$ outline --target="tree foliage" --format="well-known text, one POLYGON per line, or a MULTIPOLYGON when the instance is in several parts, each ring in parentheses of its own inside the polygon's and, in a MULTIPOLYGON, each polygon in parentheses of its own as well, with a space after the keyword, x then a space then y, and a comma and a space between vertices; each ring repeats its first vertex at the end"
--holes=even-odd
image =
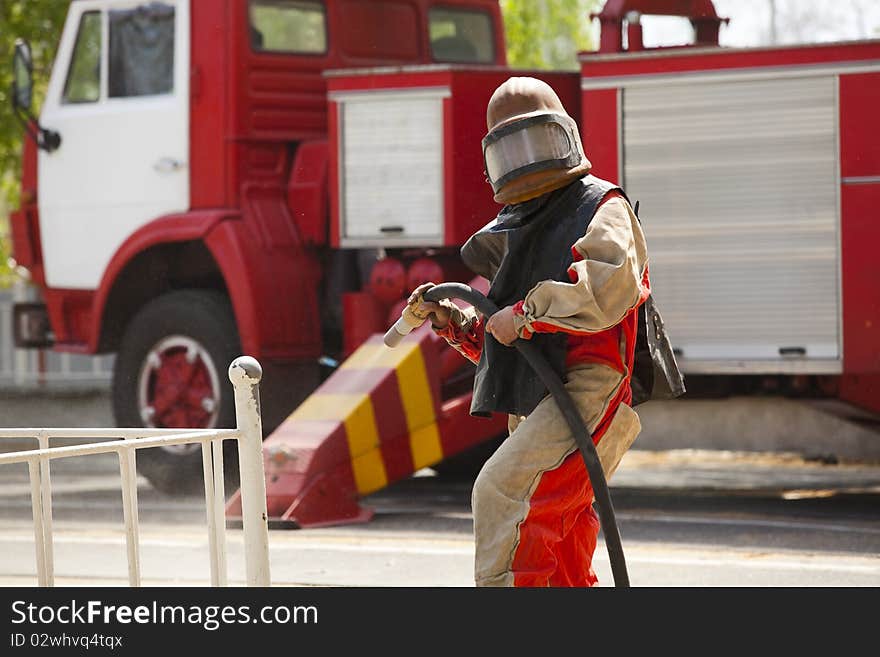
POLYGON ((12 275, 7 262, 9 251, 9 241, 6 219, 8 210, 17 206, 19 188, 21 143, 24 133, 22 125, 12 111, 10 93, 12 82, 12 58, 16 38, 26 39, 31 45, 34 64, 34 88, 33 109, 38 110, 43 97, 63 24, 69 4, 68 0, 0 0, 0 287, 6 287, 11 281, 12 275))
POLYGON ((16 204, 17 181, 19 177, 21 142, 23 131, 21 124, 12 112, 10 94, 12 79, 12 58, 15 40, 22 37, 31 43, 34 62, 34 79, 35 83, 34 108, 39 108, 48 79, 69 2, 65 0, 1 0, 0 5, 0 184, 3 188, 3 200, 12 205, 16 204))
POLYGON ((597 11, 602 2, 598 0, 499 0, 504 18, 508 60, 510 66, 516 68, 529 68, 574 70, 578 68, 577 52, 592 49, 590 11, 597 11))

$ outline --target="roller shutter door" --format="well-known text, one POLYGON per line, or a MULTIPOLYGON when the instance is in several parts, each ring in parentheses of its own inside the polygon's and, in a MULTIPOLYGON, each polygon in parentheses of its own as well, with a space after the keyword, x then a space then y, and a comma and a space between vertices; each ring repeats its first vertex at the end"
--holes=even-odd
POLYGON ((710 371, 714 368, 761 372, 835 371, 840 362, 839 223, 836 98, 837 80, 833 75, 782 79, 678 82, 632 86, 622 89, 624 183, 631 200, 641 202, 640 214, 648 242, 651 274, 657 300, 686 371, 710 371))
POLYGON ((342 94, 335 96, 339 106, 341 243, 347 247, 374 245, 391 246, 415 243, 421 245, 442 244, 444 231, 443 164, 443 99, 450 94, 446 89, 342 94))

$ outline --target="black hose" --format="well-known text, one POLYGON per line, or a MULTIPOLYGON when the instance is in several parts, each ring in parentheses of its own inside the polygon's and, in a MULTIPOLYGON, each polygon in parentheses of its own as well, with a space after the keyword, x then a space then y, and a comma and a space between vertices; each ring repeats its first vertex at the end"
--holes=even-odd
MULTIPOLYGON (((556 373, 534 345, 518 338, 513 345, 531 366, 552 395, 570 428, 580 451, 588 472, 597 504, 615 585, 621 587, 630 587, 620 536, 608 487, 593 441, 573 400, 556 373)), ((456 298, 472 304, 484 317, 489 318, 499 310, 495 304, 478 291, 462 283, 442 283, 425 292, 423 296, 425 300, 435 302, 443 299, 456 298)))

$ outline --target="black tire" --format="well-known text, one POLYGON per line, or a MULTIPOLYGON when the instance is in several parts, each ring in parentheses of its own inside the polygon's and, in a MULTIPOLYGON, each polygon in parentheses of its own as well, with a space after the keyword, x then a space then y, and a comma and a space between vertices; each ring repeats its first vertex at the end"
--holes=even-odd
MULTIPOLYGON (((115 362, 112 393, 115 421, 119 427, 172 426, 188 425, 184 420, 196 418, 203 426, 193 428, 233 428, 235 424, 234 395, 227 374, 229 365, 240 353, 240 341, 231 305, 225 295, 211 290, 182 290, 165 294, 149 302, 134 316, 125 329, 115 362), (203 416, 183 411, 149 420, 142 415, 142 407, 154 398, 149 396, 160 384, 147 358, 154 354, 172 354, 186 348, 178 344, 187 344, 197 351, 201 377, 213 369, 210 388, 220 393, 208 403, 211 410, 203 416)), ((204 489, 201 447, 195 445, 188 451, 175 451, 164 448, 141 449, 137 453, 137 468, 157 490, 172 494, 192 494, 204 489)), ((224 448, 227 495, 238 486, 237 448, 234 441, 224 441, 224 448)), ((154 407, 147 405, 146 414, 154 407)))

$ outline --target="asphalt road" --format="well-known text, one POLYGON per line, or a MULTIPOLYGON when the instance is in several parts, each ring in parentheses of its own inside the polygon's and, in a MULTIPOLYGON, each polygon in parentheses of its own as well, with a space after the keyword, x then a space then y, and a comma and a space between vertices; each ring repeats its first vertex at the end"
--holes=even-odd
MULTIPOLYGON (((859 586, 880 586, 880 495, 862 489, 857 493, 821 488, 714 488, 633 487, 640 468, 657 456, 635 454, 630 466, 625 459, 618 474, 625 486, 611 486, 632 584, 639 586, 859 586)), ((376 511, 369 523, 307 530, 273 530, 269 533, 272 584, 290 586, 472 586, 473 546, 469 497, 472 480, 437 477, 425 471, 371 496, 363 502, 376 511)), ((96 457, 53 466, 56 584, 61 585, 127 585, 126 554, 116 457, 96 457)), ((199 497, 171 497, 157 492, 143 479, 138 487, 144 585, 199 586, 209 584, 208 549, 204 501, 199 497)), ((24 467, 0 469, 0 586, 35 584, 29 490, 24 467)), ((243 585, 244 571, 241 530, 227 531, 230 584, 243 585)), ((603 542, 594 559, 601 586, 614 584, 603 542)), ((736 460, 741 472, 759 466, 728 455, 728 478, 736 460)), ((660 468, 653 469, 653 484, 657 484, 660 468)))
MULTIPOLYGON (((880 464, 827 464, 790 454, 671 449, 660 451, 632 450, 625 458, 610 484, 632 584, 651 587, 808 586, 880 586, 880 464)), ((272 584, 292 586, 472 586, 473 552, 470 479, 435 476, 428 469, 363 500, 376 514, 369 523, 307 530, 270 530, 272 584)), ((53 461, 52 471, 56 585, 128 585, 117 458, 106 455, 53 461)), ((200 497, 173 497, 158 493, 141 477, 138 487, 143 584, 149 585, 203 586, 209 584, 208 541, 204 500, 200 497)), ((30 497, 26 466, 0 466, 0 586, 36 584, 30 497)), ((106 395, 85 393, 52 399, 36 395, 0 396, 0 426, 112 426, 106 395)), ((241 530, 227 531, 229 580, 232 585, 244 584, 244 568, 241 530)), ((600 542, 594 562, 602 586, 614 585, 604 544, 600 542)), ((5 441, 0 452, 32 446, 30 441, 5 441)))

